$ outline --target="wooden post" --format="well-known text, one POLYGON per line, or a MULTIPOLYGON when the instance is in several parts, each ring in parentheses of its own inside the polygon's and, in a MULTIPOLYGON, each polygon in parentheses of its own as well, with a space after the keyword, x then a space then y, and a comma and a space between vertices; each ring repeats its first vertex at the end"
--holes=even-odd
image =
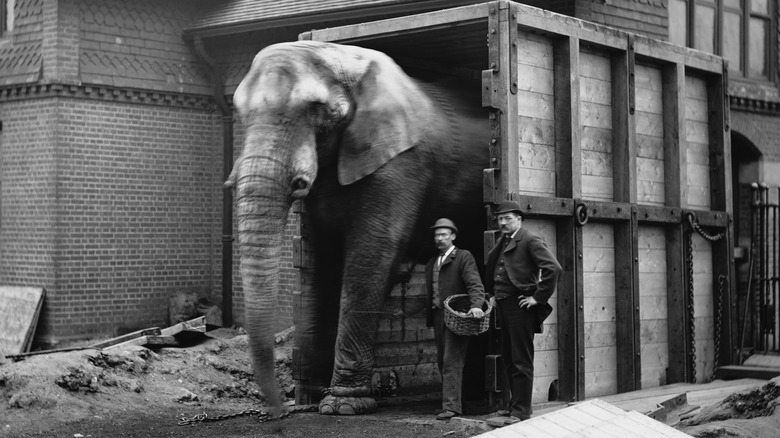
MULTIPOLYGON (((585 396, 584 337, 584 302, 582 251, 582 227, 575 225, 573 217, 559 219, 556 224, 557 236, 558 258, 564 270, 559 283, 557 309, 558 315, 559 399, 567 401, 582 400, 585 396)), ((580 56, 579 38, 558 38, 554 43, 554 88, 556 155, 556 172, 557 176, 556 195, 561 198, 580 198, 582 193, 580 134, 579 62, 580 56)))
MULTIPOLYGON (((638 225, 636 208, 633 206, 630 220, 614 222, 615 254, 615 275, 617 374, 617 389, 619 393, 641 389, 641 357, 639 307, 638 225)), ((637 198, 636 156, 637 152, 636 142, 634 61, 634 37, 630 35, 626 52, 617 52, 612 58, 612 92, 613 138, 612 149, 613 153, 614 201, 636 204, 637 198)))
MULTIPOLYGON (((684 232, 685 222, 682 220, 666 227, 667 292, 669 361, 666 383, 689 382, 691 366, 689 353, 691 347, 688 342, 688 318, 686 294, 686 262, 684 254, 684 232)), ((663 110, 664 142, 665 202, 668 207, 687 207, 687 166, 685 140, 685 65, 679 61, 663 69, 663 110)))

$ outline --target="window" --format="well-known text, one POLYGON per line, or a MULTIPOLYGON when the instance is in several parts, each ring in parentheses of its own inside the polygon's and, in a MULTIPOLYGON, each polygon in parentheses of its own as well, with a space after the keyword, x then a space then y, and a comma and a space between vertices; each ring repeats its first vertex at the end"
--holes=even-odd
POLYGON ((15 0, 0 0, 0 36, 3 36, 13 29, 14 25, 14 12, 15 0))
POLYGON ((733 75, 756 80, 770 80, 773 76, 774 43, 771 38, 776 27, 774 16, 774 1, 770 0, 669 0, 669 40, 674 43, 721 55, 729 60, 729 69, 733 75))

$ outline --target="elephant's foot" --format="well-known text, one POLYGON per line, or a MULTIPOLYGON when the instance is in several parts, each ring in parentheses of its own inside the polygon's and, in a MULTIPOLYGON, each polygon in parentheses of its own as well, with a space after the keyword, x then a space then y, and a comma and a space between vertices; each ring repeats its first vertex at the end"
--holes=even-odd
POLYGON ((319 406, 319 413, 325 415, 357 415, 371 413, 377 410, 377 402, 371 395, 371 388, 366 388, 332 387, 328 395, 321 400, 319 406))

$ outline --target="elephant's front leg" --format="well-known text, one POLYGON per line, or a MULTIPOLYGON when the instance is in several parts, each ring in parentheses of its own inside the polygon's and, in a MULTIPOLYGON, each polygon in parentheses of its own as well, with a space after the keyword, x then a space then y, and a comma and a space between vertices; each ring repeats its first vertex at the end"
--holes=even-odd
POLYGON ((377 406, 373 394, 371 382, 373 374, 374 360, 374 348, 378 323, 384 300, 385 293, 390 286, 390 274, 393 270, 397 258, 394 252, 386 249, 395 247, 398 243, 385 242, 376 247, 373 252, 369 253, 362 250, 349 252, 346 259, 341 300, 340 317, 335 349, 334 369, 330 394, 320 402, 320 412, 324 414, 351 415, 373 412, 377 406))

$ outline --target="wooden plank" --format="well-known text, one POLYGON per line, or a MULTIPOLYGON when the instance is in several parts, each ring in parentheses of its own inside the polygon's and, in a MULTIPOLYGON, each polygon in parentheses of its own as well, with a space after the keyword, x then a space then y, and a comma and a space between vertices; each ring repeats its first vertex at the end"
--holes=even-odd
POLYGON ((636 215, 632 215, 632 220, 619 222, 614 225, 615 241, 615 276, 616 290, 621 292, 615 294, 617 340, 616 338, 618 367, 617 368, 618 392, 632 391, 640 388, 642 371, 641 362, 640 320, 639 273, 638 232, 638 223, 636 215))
POLYGON ((733 216, 732 171, 731 167, 732 159, 729 128, 728 89, 728 65, 725 60, 721 76, 714 76, 709 79, 707 88, 708 100, 710 151, 710 158, 711 205, 713 210, 725 211, 723 215, 727 221, 723 226, 723 238, 713 243, 713 281, 716 291, 713 298, 717 314, 717 346, 715 367, 732 364, 738 334, 736 308, 734 301, 736 294, 736 282, 734 260, 734 238, 733 216))
POLYGON ((148 340, 147 336, 141 336, 123 342, 106 347, 102 349, 103 351, 114 350, 121 350, 128 347, 133 346, 143 346, 147 344, 148 340))
POLYGON ((341 26, 305 32, 300 35, 299 39, 306 40, 342 42, 361 41, 429 31, 442 28, 455 28, 485 21, 486 22, 490 7, 495 8, 495 3, 485 3, 436 11, 352 25, 341 26))
POLYGON ((161 335, 161 329, 157 327, 152 327, 129 333, 90 345, 91 348, 100 349, 106 348, 115 345, 144 336, 149 335, 161 335))
POLYGON ((0 286, 0 315, 4 315, 0 320, 0 354, 17 354, 29 351, 32 343, 45 294, 45 289, 38 287, 6 286, 0 286))
POLYGON ((582 194, 581 168, 582 162, 581 151, 579 147, 581 143, 580 129, 579 70, 580 55, 579 40, 575 38, 563 38, 554 41, 555 89, 555 96, 554 100, 556 120, 555 127, 556 155, 556 172, 558 179, 556 196, 563 198, 580 198, 582 194))
POLYGON ((691 377, 688 339, 687 310, 687 303, 685 289, 687 274, 685 268, 683 224, 666 227, 667 268, 667 297, 669 345, 669 369, 667 376, 667 383, 688 382, 691 377))
POLYGON ((178 323, 174 325, 161 330, 160 335, 165 336, 169 336, 177 334, 183 331, 193 331, 205 333, 206 331, 206 327, 205 316, 201 316, 190 320, 178 323))
POLYGON ((776 367, 753 366, 737 365, 722 365, 717 369, 715 374, 717 378, 729 380, 740 378, 752 378, 757 379, 770 380, 780 375, 780 368, 776 367))
POLYGON ((563 269, 559 284, 557 289, 568 292, 557 294, 558 340, 559 399, 569 401, 583 399, 585 395, 584 360, 584 304, 582 258, 582 227, 576 226, 570 214, 568 217, 558 220, 556 229, 557 257, 563 269))
POLYGON ((637 55, 664 63, 672 63, 679 64, 683 66, 689 66, 693 69, 711 73, 721 74, 723 67, 723 59, 719 56, 689 49, 656 39, 650 38, 640 35, 635 35, 635 51, 637 55))
POLYGON ((516 16, 517 24, 522 28, 532 29, 538 32, 576 38, 599 45, 625 51, 627 45, 625 32, 590 22, 518 3, 516 16))
POLYGON ((504 112, 501 116, 501 132, 500 145, 501 149, 500 174, 503 187, 503 193, 517 192, 519 188, 519 151, 517 146, 522 136, 517 130, 518 110, 518 103, 517 98, 511 97, 512 91, 517 92, 517 83, 512 84, 512 71, 516 72, 517 66, 511 64, 516 58, 518 43, 518 38, 514 21, 510 16, 510 6, 505 2, 498 2, 497 11, 491 17, 491 27, 497 26, 499 37, 497 41, 498 54, 500 58, 499 78, 506 102, 504 112))
POLYGON ((666 205, 670 207, 682 207, 687 206, 687 172, 685 136, 685 90, 686 86, 684 64, 678 63, 665 68, 663 72, 663 85, 664 145, 664 161, 665 165, 664 172, 666 180, 666 205))

